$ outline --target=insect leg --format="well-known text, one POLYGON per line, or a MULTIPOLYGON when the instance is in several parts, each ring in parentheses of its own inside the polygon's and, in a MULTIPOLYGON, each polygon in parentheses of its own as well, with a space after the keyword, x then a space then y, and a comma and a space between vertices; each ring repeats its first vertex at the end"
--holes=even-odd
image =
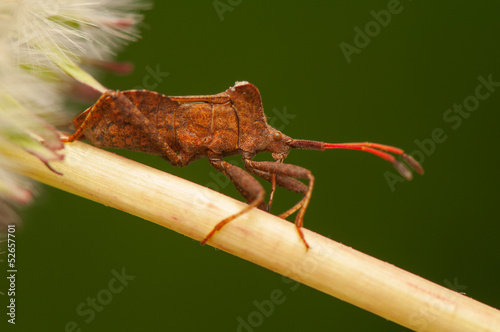
POLYGON ((303 241, 307 248, 310 248, 305 239, 301 229, 303 226, 303 218, 311 197, 314 183, 314 177, 309 170, 299 166, 288 164, 264 161, 253 161, 249 159, 244 159, 246 168, 257 175, 266 178, 271 176, 264 174, 276 174, 276 178, 277 184, 287 189, 304 194, 304 198, 293 207, 279 216, 285 218, 299 209, 295 222, 299 235, 303 241), (293 178, 299 178, 308 179, 309 183, 307 187, 301 182, 293 178))
MULTIPOLYGON (((309 189, 308 186, 292 177, 273 173, 266 172, 258 169, 252 168, 247 168, 249 172, 256 175, 274 184, 294 192, 306 195, 309 189)), ((286 218, 300 208, 303 204, 303 200, 302 200, 292 208, 279 216, 282 218, 286 218)))
MULTIPOLYGON (((269 199, 267 208, 268 210, 268 212, 270 212, 276 190, 276 174, 272 174, 271 176, 271 180, 270 181, 272 185, 272 187, 269 199)), ((280 163, 283 163, 283 159, 279 159, 275 161, 277 162, 280 163)))
POLYGON ((267 172, 262 171, 253 169, 248 169, 248 171, 255 175, 260 177, 272 183, 272 190, 270 194, 269 200, 266 211, 270 213, 270 210, 274 195, 276 188, 276 184, 277 184, 276 180, 276 176, 275 174, 271 174, 267 172))
POLYGON ((229 178, 238 190, 250 204, 237 213, 219 222, 205 238, 201 243, 204 244, 218 231, 229 222, 247 212, 254 207, 258 207, 265 210, 264 195, 265 191, 259 182, 246 171, 225 161, 220 159, 210 158, 209 161, 214 168, 228 176, 229 178))
POLYGON ((283 175, 279 174, 266 172, 259 169, 253 168, 247 168, 249 172, 266 180, 272 183, 273 181, 273 176, 274 176, 276 184, 279 186, 294 192, 300 193, 305 195, 308 190, 308 186, 301 182, 290 176, 283 175))
POLYGON ((272 174, 271 179, 272 188, 271 191, 269 198, 268 204, 267 207, 267 211, 270 212, 271 206, 273 202, 274 197, 276 189, 276 174, 272 174))
POLYGON ((61 138, 62 143, 63 142, 72 142, 79 139, 81 136, 83 131, 86 127, 88 123, 92 118, 92 114, 100 105, 102 100, 103 100, 107 98, 115 93, 115 91, 109 91, 111 90, 104 92, 95 104, 84 112, 86 116, 84 120, 78 129, 70 136, 66 138, 61 138))

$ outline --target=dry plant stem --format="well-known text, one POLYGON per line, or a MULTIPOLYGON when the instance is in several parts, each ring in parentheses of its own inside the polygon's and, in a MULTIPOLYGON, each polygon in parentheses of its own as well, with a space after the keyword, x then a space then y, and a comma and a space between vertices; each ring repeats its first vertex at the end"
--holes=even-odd
MULTIPOLYGON (((500 311, 405 271, 305 229, 304 234, 311 247, 306 250, 295 229, 295 225, 265 212, 255 209, 228 224, 210 240, 208 244, 255 263, 414 330, 425 331, 500 331, 500 311)), ((12 161, 16 162, 15 171, 47 184, 127 212, 179 232, 199 241, 205 237, 220 220, 241 210, 244 204, 196 184, 80 142, 66 144, 64 161, 51 163, 53 167, 64 175, 60 176, 50 170, 35 157, 13 146, 0 144, 0 153, 7 154, 12 161)))

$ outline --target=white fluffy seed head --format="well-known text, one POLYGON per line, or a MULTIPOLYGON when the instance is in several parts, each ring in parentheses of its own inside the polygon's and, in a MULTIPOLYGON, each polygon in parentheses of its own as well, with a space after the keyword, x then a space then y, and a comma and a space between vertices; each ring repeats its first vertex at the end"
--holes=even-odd
MULTIPOLYGON (((135 11, 148 8, 148 3, 133 0, 5 0, 0 2, 0 144, 14 144, 35 155, 44 163, 62 159, 61 150, 62 146, 55 126, 64 123, 68 123, 69 118, 63 111, 64 93, 65 85, 76 80, 100 91, 104 88, 90 75, 80 68, 81 63, 93 63, 111 58, 116 50, 127 42, 135 40, 139 37, 136 25, 143 17, 135 11)), ((6 170, 9 161, 0 152, 0 219, 6 222, 5 216, 12 216, 11 207, 13 202, 28 203, 32 196, 32 185, 6 170)))

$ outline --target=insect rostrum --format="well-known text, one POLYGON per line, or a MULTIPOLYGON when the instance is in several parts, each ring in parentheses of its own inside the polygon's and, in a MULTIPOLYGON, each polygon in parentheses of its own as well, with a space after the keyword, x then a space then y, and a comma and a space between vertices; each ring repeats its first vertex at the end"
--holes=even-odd
POLYGON ((366 151, 393 163, 394 167, 409 181, 412 177, 412 173, 404 163, 396 158, 393 154, 401 156, 405 162, 419 173, 423 175, 423 169, 412 157, 395 147, 373 143, 344 143, 336 144, 305 140, 296 140, 285 135, 267 124, 259 91, 255 86, 247 82, 238 82, 223 93, 212 95, 182 96, 166 96, 149 90, 106 91, 96 103, 74 119, 76 132, 64 141, 70 142, 85 138, 97 147, 125 149, 159 155, 175 166, 185 166, 193 161, 206 156, 213 167, 226 175, 249 203, 243 210, 221 221, 205 238, 202 243, 206 242, 227 223, 255 207, 265 210, 269 209, 277 185, 304 195, 298 203, 279 217, 285 218, 298 210, 295 222, 299 234, 306 247, 309 247, 302 232, 303 218, 312 194, 314 178, 310 170, 283 162, 292 148, 315 150, 336 149, 352 149, 366 151), (265 191, 261 185, 250 173, 271 182, 272 189, 268 206, 264 200, 265 191), (241 154, 246 171, 225 161, 224 156, 241 154), (265 161, 252 161, 253 157, 259 152, 270 152, 275 162, 265 161), (307 185, 297 179, 308 179, 307 185))

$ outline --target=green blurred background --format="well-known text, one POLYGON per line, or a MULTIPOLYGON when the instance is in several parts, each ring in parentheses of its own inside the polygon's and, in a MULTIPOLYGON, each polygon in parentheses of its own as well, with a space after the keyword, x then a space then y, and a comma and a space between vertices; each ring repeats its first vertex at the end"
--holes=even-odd
MULTIPOLYGON (((499 173, 497 153, 500 87, 459 123, 443 120, 446 111, 475 93, 479 76, 500 82, 498 5, 492 2, 444 1, 402 1, 386 26, 377 31, 372 12, 388 9, 388 1, 353 2, 349 1, 237 1, 221 0, 214 3, 229 6, 217 12, 212 1, 156 1, 152 10, 147 11, 141 40, 127 47, 118 59, 134 61, 135 71, 127 77, 103 76, 104 85, 114 89, 146 88, 170 95, 211 94, 223 91, 238 80, 249 80, 260 89, 267 116, 290 137, 336 142, 371 141, 399 146, 409 152, 421 151, 426 174, 411 181, 389 185, 384 175, 392 166, 368 154, 350 151, 293 151, 286 161, 311 169, 318 181, 305 220, 307 228, 445 286, 453 287, 484 303, 500 309, 499 173), (347 58, 339 46, 343 42, 355 46, 355 26, 364 31, 367 22, 372 37, 347 58), (436 128, 444 133, 445 141, 429 143, 436 128), (163 74, 155 78, 149 72, 158 70, 163 74), (279 119, 285 109, 289 118, 279 119)), ((16 331, 64 331, 67 323, 73 321, 84 331, 238 331, 238 319, 255 318, 256 302, 267 300, 274 289, 282 290, 286 299, 253 331, 407 331, 400 326, 303 285, 294 290, 281 276, 144 220, 52 188, 43 187, 43 194, 32 207, 23 211, 24 227, 17 232, 18 285, 16 331), (76 308, 89 297, 95 297, 122 268, 135 278, 88 324, 76 308)), ((204 185, 213 181, 206 158, 183 169, 174 168, 158 157, 119 151, 122 155, 204 185)), ((300 199, 299 195, 278 190, 273 211, 282 212, 300 199)), ((230 184, 221 190, 225 194, 242 199, 230 184)))

